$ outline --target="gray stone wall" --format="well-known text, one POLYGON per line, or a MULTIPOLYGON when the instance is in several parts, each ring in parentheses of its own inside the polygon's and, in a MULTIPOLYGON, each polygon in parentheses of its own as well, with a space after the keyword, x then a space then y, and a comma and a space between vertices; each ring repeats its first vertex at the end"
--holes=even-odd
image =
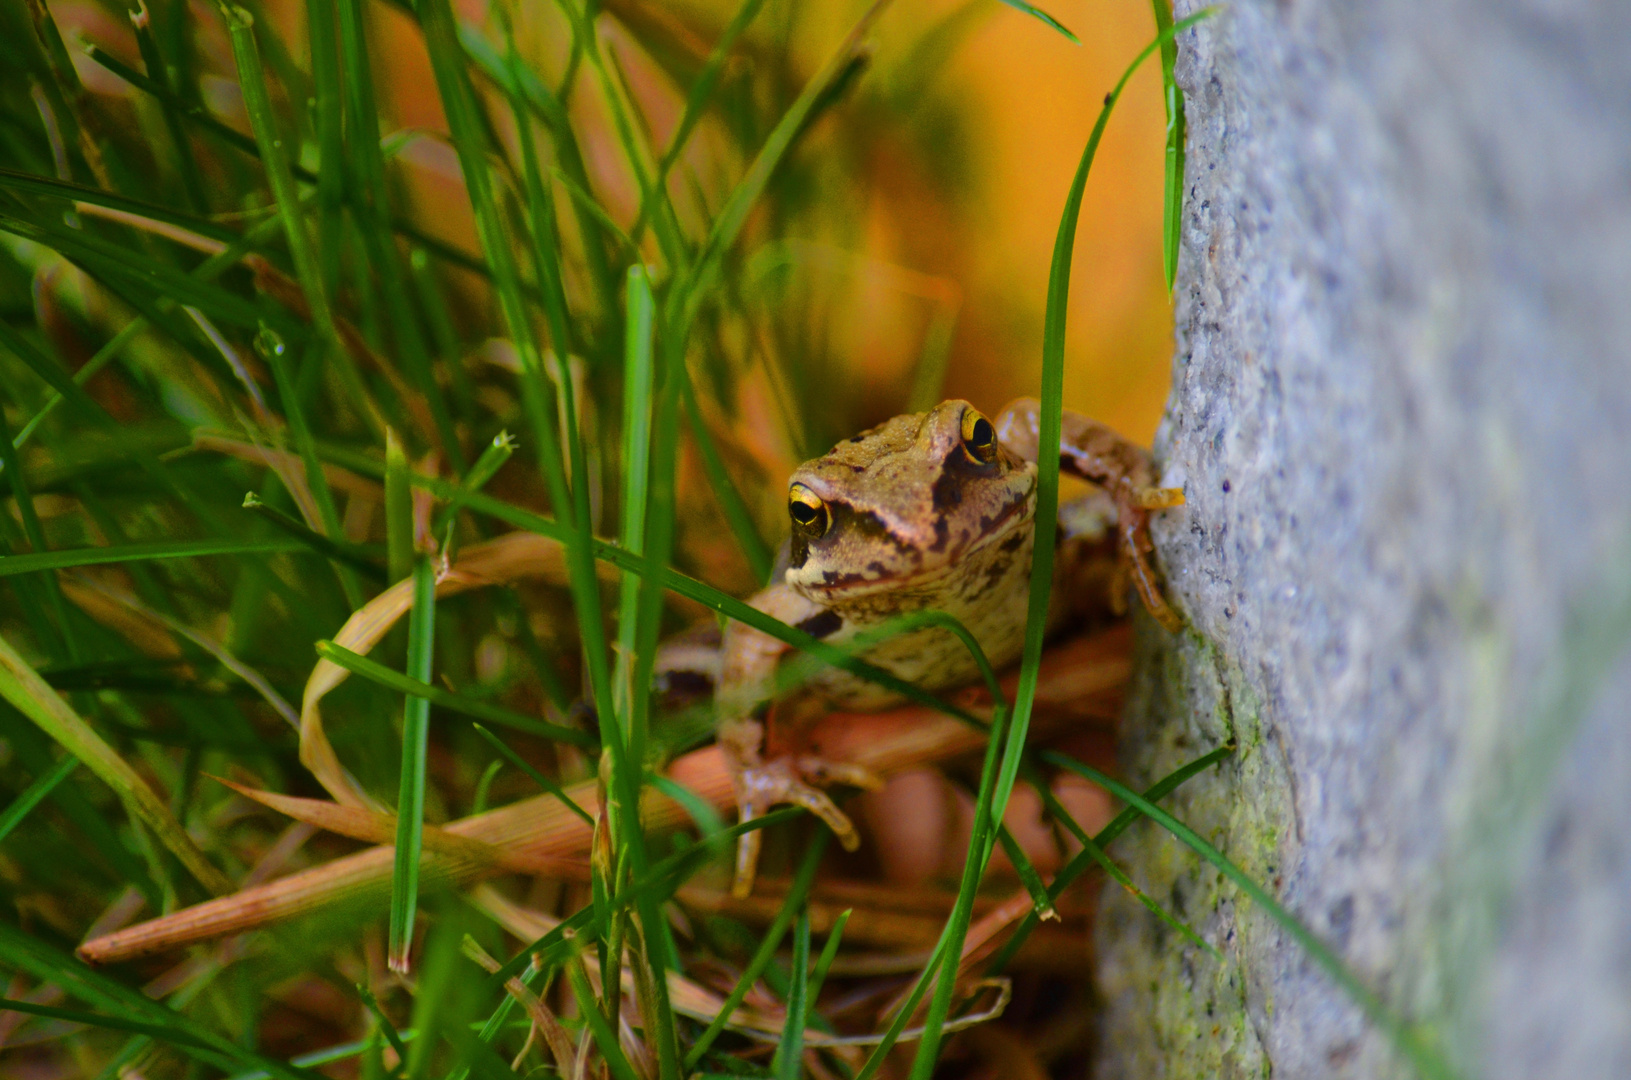
MULTIPOLYGON (((1192 625, 1174 637, 1145 621, 1123 765, 1144 784, 1231 738, 1240 746, 1232 762, 1184 789, 1168 805, 1272 890, 1398 1012, 1422 1024, 1464 1077, 1631 1078, 1631 247, 1631 4, 1618 0, 1234 0, 1181 41, 1179 79, 1188 96, 1190 132, 1172 399, 1158 444, 1168 480, 1186 486, 1188 507, 1166 514, 1156 533, 1170 592, 1192 625)), ((1412 1072, 1355 1007, 1261 911, 1148 822, 1113 851, 1148 891, 1222 950, 1222 963, 1171 935, 1119 889, 1109 888, 1098 932, 1106 1008, 1100 1078, 1392 1077, 1412 1072)))

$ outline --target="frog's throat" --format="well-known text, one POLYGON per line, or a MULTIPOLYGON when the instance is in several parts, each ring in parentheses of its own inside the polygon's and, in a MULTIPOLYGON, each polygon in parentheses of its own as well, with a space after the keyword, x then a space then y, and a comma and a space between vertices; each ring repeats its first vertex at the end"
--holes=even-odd
POLYGON ((804 580, 800 571, 790 570, 786 574, 787 583, 807 596, 826 602, 834 602, 869 596, 874 594, 921 587, 951 576, 970 558, 996 543, 1008 540, 1019 530, 1030 528, 1032 503, 1022 499, 1011 503, 1000 517, 978 537, 952 556, 934 565, 909 572, 872 577, 855 574, 841 576, 833 580, 804 580))

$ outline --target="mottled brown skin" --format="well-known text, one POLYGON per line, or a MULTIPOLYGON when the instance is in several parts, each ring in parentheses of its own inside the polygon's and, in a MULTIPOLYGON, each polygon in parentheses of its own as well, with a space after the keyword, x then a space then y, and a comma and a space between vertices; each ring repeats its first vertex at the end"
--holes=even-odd
MULTIPOLYGON (((990 423, 964 400, 947 401, 926 413, 899 416, 843 442, 796 470, 788 483, 793 529, 784 579, 751 598, 754 607, 836 645, 898 616, 930 609, 946 612, 965 624, 996 668, 1016 660, 1022 648, 1033 542, 1039 405, 1022 398, 990 423)), ((1179 624, 1158 590, 1148 559, 1147 511, 1182 503, 1182 492, 1154 487, 1149 453, 1083 416, 1065 414, 1061 469, 1098 484, 1104 494, 1063 512, 1050 622, 1057 625, 1076 607, 1075 586, 1102 573, 1117 547, 1147 607, 1168 628, 1179 624), (1111 521, 1118 537, 1115 548, 1101 542, 1111 521)), ((810 780, 876 786, 870 774, 838 764, 784 756, 764 760, 764 727, 755 717, 773 697, 776 669, 789 646, 735 622, 726 629, 716 702, 720 723, 719 740, 730 760, 742 818, 752 819, 780 802, 801 805, 821 816, 850 850, 859 843, 850 821, 810 780)), ((893 637, 863 653, 864 660, 928 691, 947 690, 973 682, 979 671, 965 647, 945 630, 931 628, 893 637)), ((895 694, 836 668, 826 668, 805 685, 807 699, 851 709, 877 709, 899 702, 895 694)), ((760 834, 744 836, 738 858, 736 892, 750 890, 760 834)))

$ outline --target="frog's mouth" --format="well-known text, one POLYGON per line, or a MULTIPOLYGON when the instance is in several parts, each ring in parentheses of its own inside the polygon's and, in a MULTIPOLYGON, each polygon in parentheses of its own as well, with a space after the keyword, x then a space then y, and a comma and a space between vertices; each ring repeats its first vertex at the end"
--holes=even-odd
POLYGON ((949 576, 971 556, 998 542, 1009 540, 1016 527, 1023 525, 1032 493, 1028 491, 1007 503, 999 514, 988 522, 975 537, 958 549, 935 551, 933 564, 890 572, 855 571, 844 573, 832 570, 814 571, 808 565, 788 571, 788 582, 809 593, 819 594, 828 598, 851 597, 922 587, 949 576))

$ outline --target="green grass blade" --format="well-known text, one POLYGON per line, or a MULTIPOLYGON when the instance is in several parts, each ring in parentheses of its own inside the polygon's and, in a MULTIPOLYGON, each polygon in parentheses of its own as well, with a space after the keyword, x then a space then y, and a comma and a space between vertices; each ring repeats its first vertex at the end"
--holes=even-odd
MULTIPOLYGON (((520 973, 537 957, 544 969, 565 959, 562 949, 576 949, 581 940, 592 940, 596 930, 593 906, 586 906, 519 952, 488 978, 488 989, 498 990, 506 979, 520 973)), ((641 894, 651 894, 657 902, 664 901, 713 855, 710 848, 700 845, 667 857, 653 865, 649 871, 610 899, 611 906, 629 906, 641 894)), ((782 808, 747 822, 740 822, 721 832, 720 842, 728 843, 750 832, 789 823, 803 815, 802 809, 782 808)))
MULTIPOLYGON (((987 867, 1001 819, 1001 804, 996 801, 1001 759, 998 752, 1005 734, 1011 731, 1012 719, 1007 710, 999 710, 994 717, 983 761, 969 846, 954 906, 937 945, 938 971, 935 959, 927 964, 914 989, 914 998, 920 998, 931 978, 937 975, 934 994, 925 1017, 922 1036, 909 1073, 913 1080, 927 1080, 935 1068, 943 1027, 949 1013, 977 889, 987 867)), ((916 1005, 916 999, 902 1007, 890 1029, 892 1036, 876 1048, 862 1076, 869 1075, 882 1061, 916 1005)))
MULTIPOLYGON (((175 155, 176 170, 190 206, 199 213, 208 213, 208 198, 201 179, 202 175, 179 115, 173 106, 161 105, 163 118, 175 155)), ((174 92, 175 82, 170 65, 166 63, 153 29, 151 15, 144 8, 132 20, 139 53, 149 76, 174 92)))
POLYGON ((1042 354, 1041 419, 1038 449, 1034 547, 1024 645, 1012 722, 995 796, 994 816, 1000 821, 1020 767, 1037 687, 1051 588, 1058 513, 1065 335, 1071 269, 1077 223, 1085 185, 1109 118, 1128 81, 1145 59, 1176 32, 1214 13, 1207 7, 1161 34, 1134 57, 1106 99, 1092 130, 1066 198, 1051 262, 1042 354))
POLYGON ((568 981, 578 1004, 578 1011, 588 1024, 594 1041, 614 1080, 640 1080, 624 1053, 617 1036, 597 1003, 580 957, 567 964, 568 981))
POLYGON ((220 895, 233 890, 231 882, 211 864, 163 802, 132 767, 100 738, 4 639, 0 637, 0 694, 112 788, 136 818, 142 821, 210 893, 220 895))
POLYGON ((475 730, 486 741, 508 762, 518 768, 546 792, 552 795, 568 809, 592 828, 596 825, 594 818, 567 795, 564 788, 538 771, 482 725, 476 723, 475 730))
MULTIPOLYGON (((553 390, 542 368, 541 355, 523 299, 516 262, 494 196, 485 149, 484 129, 473 97, 448 0, 423 0, 419 8, 420 21, 463 172, 484 252, 491 265, 505 321, 522 360, 521 390, 552 507, 557 516, 572 524, 575 501, 567 480, 560 439, 553 417, 553 390)), ((592 697, 603 707, 612 700, 606 642, 592 552, 580 543, 568 542, 567 562, 592 697)), ((615 767, 621 755, 621 746, 607 746, 615 767)), ((625 792, 629 802, 638 804, 633 792, 625 792)))
MULTIPOLYGON (((341 538, 344 534, 337 507, 324 470, 318 458, 315 444, 284 341, 275 331, 263 326, 254 339, 255 350, 272 371, 274 382, 295 447, 302 460, 306 482, 317 505, 323 528, 330 538, 341 538)), ((342 575, 341 582, 347 593, 347 602, 354 609, 360 605, 361 598, 350 578, 342 575)), ((318 362, 314 356, 309 362, 318 362)))
POLYGON ((0 843, 27 817, 30 812, 77 768, 79 761, 76 757, 69 755, 62 758, 51 770, 37 778, 0 814, 0 843))
MULTIPOLYGON (((73 374, 72 380, 81 387, 118 356, 119 352, 147 326, 146 320, 139 316, 132 319, 112 338, 98 350, 96 354, 73 374)), ((23 426, 11 441, 13 449, 21 449, 44 421, 65 399, 54 389, 45 402, 23 426)))
POLYGON ((380 125, 366 38, 367 21, 362 0, 338 0, 340 55, 344 78, 344 105, 349 151, 356 177, 348 196, 369 261, 378 277, 390 318, 392 334, 412 382, 427 402, 441 443, 456 472, 463 472, 466 462, 448 407, 435 379, 430 357, 410 295, 399 252, 391 236, 389 193, 379 135, 380 125))
POLYGON ((57 985, 69 995, 105 1015, 156 1029, 157 1037, 185 1049, 203 1048, 210 1064, 229 1062, 240 1068, 260 1070, 279 1080, 322 1080, 318 1074, 258 1055, 183 1014, 115 981, 62 954, 11 925, 0 922, 0 963, 41 981, 57 985))
MULTIPOLYGON (((513 455, 516 446, 515 439, 506 431, 501 430, 491 441, 468 471, 460 483, 460 493, 473 493, 481 490, 513 455)), ((450 505, 456 509, 463 501, 456 496, 450 505)))
POLYGON ((1022 0, 999 0, 1004 4, 1039 20, 1062 35, 1074 44, 1080 45, 1080 41, 1070 30, 1048 13, 1022 0))
MULTIPOLYGON (((158 909, 164 902, 160 889, 143 862, 129 849, 115 830, 116 815, 109 815, 74 784, 57 785, 50 797, 56 808, 78 831, 80 835, 64 832, 64 839, 85 851, 95 850, 112 870, 114 879, 134 886, 153 908, 158 909)), ((7 704, 0 704, 0 731, 13 749, 20 764, 37 776, 48 774, 61 760, 53 751, 52 741, 29 720, 7 704)))
POLYGON ((398 1056, 399 1061, 406 1061, 409 1057, 404 1045, 406 1041, 386 1014, 371 989, 360 982, 356 987, 359 997, 375 1022, 375 1030, 380 1033, 388 1044, 398 1056))
POLYGON ((840 913, 829 932, 827 941, 810 977, 808 1001, 813 1004, 818 998, 823 985, 837 954, 847 922, 853 913, 853 909, 847 909, 840 913))
POLYGON ((437 707, 543 738, 592 749, 599 743, 588 733, 531 717, 414 679, 328 640, 315 643, 318 655, 363 678, 397 692, 421 699, 437 707))
POLYGON ((1000 824, 997 833, 998 841, 1013 866, 1022 884, 1032 898, 1033 910, 1045 918, 1056 916, 1051 898, 1048 894, 1047 886, 1023 849, 1005 824, 1000 824))
POLYGON ((381 584, 387 583, 387 574, 377 561, 357 545, 338 542, 312 530, 291 516, 265 503, 253 492, 247 492, 242 506, 302 543, 314 553, 355 570, 381 584))
POLYGON ((640 254, 638 243, 594 198, 562 169, 553 166, 548 170, 553 179, 560 184, 575 206, 583 213, 590 215, 617 244, 629 259, 638 261, 640 254))
MULTIPOLYGON (((368 1052, 383 1041, 370 1038, 334 1045, 290 1058, 290 1065, 307 1069, 346 1060, 368 1052)), ((271 1074, 263 1070, 256 1070, 232 1075, 227 1080, 271 1080, 271 1074)), ((399 1041, 405 1044, 417 1038, 417 1030, 409 1028, 398 1033, 399 1041)), ((398 1056, 405 1060, 405 1051, 398 1056)))
MULTIPOLYGON (((975 663, 995 706, 1006 709, 1008 704, 995 671, 979 642, 963 623, 948 613, 933 608, 897 617, 858 633, 845 644, 844 648, 851 657, 864 654, 885 641, 926 628, 937 628, 952 634, 964 647, 975 663)), ((777 691, 796 689, 826 665, 814 656, 801 656, 783 663, 777 674, 777 691)), ((976 720, 973 725, 984 731, 988 725, 976 720)))
MULTIPOLYGON (((1146 790, 1143 796, 1151 802, 1163 798, 1194 776, 1231 755, 1234 747, 1221 747, 1179 768, 1146 790)), ((1056 875, 1048 890, 1050 901, 1055 903, 1066 889, 1092 865, 1098 862, 1097 855, 1084 844, 1084 850, 1072 858, 1056 875)), ((1010 938, 987 966, 987 975, 999 974, 1012 959, 1040 920, 1034 910, 1027 914, 1010 938)), ((1095 847, 1101 852, 1116 838, 1142 816, 1134 809, 1129 807, 1121 812, 1093 838, 1095 847)), ((1070 827, 1076 824, 1061 808, 1055 814, 1070 827)), ((1044 784, 1037 789, 1051 799, 1044 784)))
MULTIPOLYGON (((467 56, 481 73, 508 92, 519 93, 529 108, 548 127, 560 167, 576 187, 587 193, 591 188, 582 154, 563 103, 533 72, 525 68, 513 70, 476 28, 462 23, 458 29, 458 38, 467 56)), ((609 318, 617 309, 617 282, 603 249, 599 216, 588 213, 581 204, 575 204, 588 267, 602 305, 609 318)), ((580 54, 577 35, 573 34, 572 66, 580 54)))
POLYGON ((377 436, 383 433, 383 420, 363 384, 361 376, 339 336, 322 278, 321 268, 304 217, 289 160, 272 106, 260 59, 252 17, 242 9, 223 2, 221 10, 231 42, 244 101, 270 187, 284 225, 284 230, 299 281, 328 362, 332 363, 356 410, 377 436))
POLYGON ((688 93, 684 111, 667 147, 658 163, 651 189, 643 194, 639 211, 630 235, 636 246, 653 209, 652 197, 656 192, 666 190, 667 178, 712 99, 732 49, 762 8, 766 0, 744 0, 716 42, 688 93))
MULTIPOLYGON (((646 513, 650 497, 652 402, 654 378, 653 335, 655 308, 649 277, 643 264, 628 270, 626 306, 622 474, 623 500, 620 528, 622 547, 637 555, 645 553, 646 513)), ((635 660, 638 653, 640 595, 643 579, 627 572, 620 582, 617 665, 613 683, 617 712, 624 725, 626 740, 632 760, 643 760, 645 708, 636 706, 636 698, 649 698, 649 689, 633 684, 635 660)))
MULTIPOLYGON (((1083 846, 1083 853, 1099 865, 1114 882, 1130 894, 1171 929, 1221 962, 1224 958, 1222 954, 1187 924, 1168 911, 1136 885, 1122 868, 1111 860, 1094 838, 1090 837, 1058 802, 1044 784, 1035 784, 1036 789, 1044 800, 1049 812, 1069 830, 1083 846)), ((1042 898, 1051 910, 1053 892, 1044 888, 1042 898)), ((1006 836, 1004 842, 1006 851, 1010 842, 1006 836)))
POLYGON ((799 1080, 802 1074, 803 1036, 809 1004, 809 962, 811 927, 808 904, 802 904, 794 930, 794 941, 790 968, 791 976, 782 1036, 772 1062, 772 1072, 778 1080, 799 1080))
POLYGON ((991 839, 982 829, 994 832, 994 825, 1002 819, 1020 766, 1035 698, 1052 584, 1052 566, 1057 527, 1065 323, 1075 232, 1086 180, 1116 98, 1139 64, 1159 45, 1154 41, 1133 60, 1100 111, 1067 196, 1052 259, 1044 330, 1035 532, 1027 617, 1019 684, 1006 732, 1000 766, 991 777, 997 733, 994 724, 976 812, 976 821, 959 900, 947 928, 948 941, 940 975, 924 1024, 924 1033, 912 1065, 911 1080, 928 1080, 936 1063, 972 905, 972 891, 989 855, 991 839))
POLYGON ((760 535, 750 510, 725 465, 713 438, 698 408, 690 380, 686 378, 681 387, 687 421, 712 490, 755 579, 761 583, 768 580, 773 565, 773 553, 760 535))
POLYGON ((92 1026, 141 1034, 187 1049, 205 1051, 203 1057, 206 1062, 220 1066, 230 1061, 210 1052, 208 1045, 172 1027, 90 1012, 46 1006, 21 1000, 0 998, 0 1011, 11 1011, 92 1026))
POLYGON ((387 427, 385 434, 385 448, 384 501, 387 543, 387 579, 392 583, 405 579, 414 571, 414 515, 407 457, 394 429, 387 427))
POLYGON ((154 259, 151 254, 81 231, 76 232, 47 218, 31 222, 7 216, 0 218, 0 231, 52 248, 111 287, 128 287, 198 308, 212 317, 240 327, 254 327, 261 313, 252 302, 213 284, 154 259))
POLYGON ((177 226, 205 237, 229 244, 240 238, 238 233, 209 219, 122 194, 69 181, 41 176, 0 166, 0 188, 50 198, 83 202, 177 226))
MULTIPOLYGON (((200 107, 177 97, 98 47, 91 44, 86 50, 87 57, 123 81, 164 103, 175 105, 186 119, 230 146, 257 160, 262 156, 255 139, 235 130, 200 107)), ((393 219, 391 227, 395 232, 439 258, 485 278, 493 277, 493 270, 479 258, 426 233, 407 222, 393 219)), ((303 183, 316 184, 319 176, 294 162, 289 162, 291 174, 303 183)))
MULTIPOLYGON (((398 825, 389 920, 389 967, 403 974, 410 969, 410 954, 418 897, 427 763, 429 700, 411 694, 405 700, 399 794, 397 808, 398 825)), ((414 600, 408 631, 407 677, 427 685, 432 675, 435 638, 435 565, 430 558, 421 556, 413 568, 414 600)))
POLYGON ((567 4, 562 7, 573 21, 573 33, 585 56, 610 114, 625 161, 642 195, 642 203, 650 202, 655 209, 650 218, 661 249, 671 271, 676 273, 686 265, 685 248, 672 207, 667 200, 666 188, 656 186, 647 170, 645 150, 637 140, 631 111, 633 106, 612 78, 608 66, 609 57, 603 55, 593 10, 579 11, 575 5, 567 4))
MULTIPOLYGON (((4 407, 0 404, 0 464, 4 467, 26 540, 34 553, 47 553, 49 549, 28 483, 15 448, 9 425, 4 417, 4 407)), ((55 618, 54 632, 61 640, 66 658, 73 661, 79 657, 66 603, 54 574, 43 574, 39 580, 55 618)))
POLYGON ((1173 21, 1169 0, 1151 0, 1157 33, 1163 37, 1160 49, 1163 92, 1166 115, 1162 240, 1163 266, 1166 286, 1169 292, 1174 288, 1181 226, 1186 128, 1183 95, 1174 78, 1177 49, 1175 37, 1169 34, 1173 21))
POLYGON ((703 842, 711 845, 718 850, 723 850, 720 839, 726 827, 720 815, 709 802, 696 793, 661 773, 649 773, 647 782, 683 808, 690 817, 702 836, 703 842))
POLYGON ((51 569, 217 555, 227 555, 236 557, 288 553, 308 550, 305 544, 294 540, 205 540, 163 541, 89 548, 59 549, 47 552, 0 557, 0 578, 51 569))
POLYGON ((668 321, 670 332, 677 332, 682 343, 704 297, 711 292, 725 253, 735 242, 751 210, 800 132, 836 82, 846 73, 863 39, 891 0, 875 0, 771 131, 742 180, 736 185, 717 216, 685 282, 674 289, 678 304, 668 321))
POLYGON ((688 1073, 696 1070, 702 1058, 726 1026, 770 961, 796 915, 801 909, 812 885, 830 834, 824 829, 815 834, 801 861, 785 899, 751 959, 717 1014, 704 1031, 693 1043, 685 1058, 684 1067, 688 1073))
MULTIPOLYGON (((85 52, 90 59, 121 80, 151 96, 162 105, 173 109, 190 121, 230 145, 252 156, 259 157, 259 150, 254 139, 234 129, 211 114, 201 106, 192 105, 168 88, 136 71, 95 44, 86 46, 85 52)), ((306 171, 301 179, 315 182, 315 176, 306 171)))
POLYGON ((1041 754, 1044 760, 1082 776, 1129 804, 1132 809, 1156 822, 1230 880, 1290 935, 1413 1065, 1421 1076, 1437 1080, 1448 1080, 1458 1075, 1426 1040, 1422 1032, 1399 1017, 1344 964, 1340 957, 1262 887, 1199 835, 1154 803, 1095 769, 1065 755, 1050 751, 1041 754))
POLYGON ((339 88, 339 51, 334 0, 305 0, 309 63, 313 95, 310 115, 314 124, 318 154, 318 204, 317 257, 319 276, 325 295, 333 295, 339 286, 342 244, 344 239, 342 212, 346 191, 342 125, 344 117, 339 88))

